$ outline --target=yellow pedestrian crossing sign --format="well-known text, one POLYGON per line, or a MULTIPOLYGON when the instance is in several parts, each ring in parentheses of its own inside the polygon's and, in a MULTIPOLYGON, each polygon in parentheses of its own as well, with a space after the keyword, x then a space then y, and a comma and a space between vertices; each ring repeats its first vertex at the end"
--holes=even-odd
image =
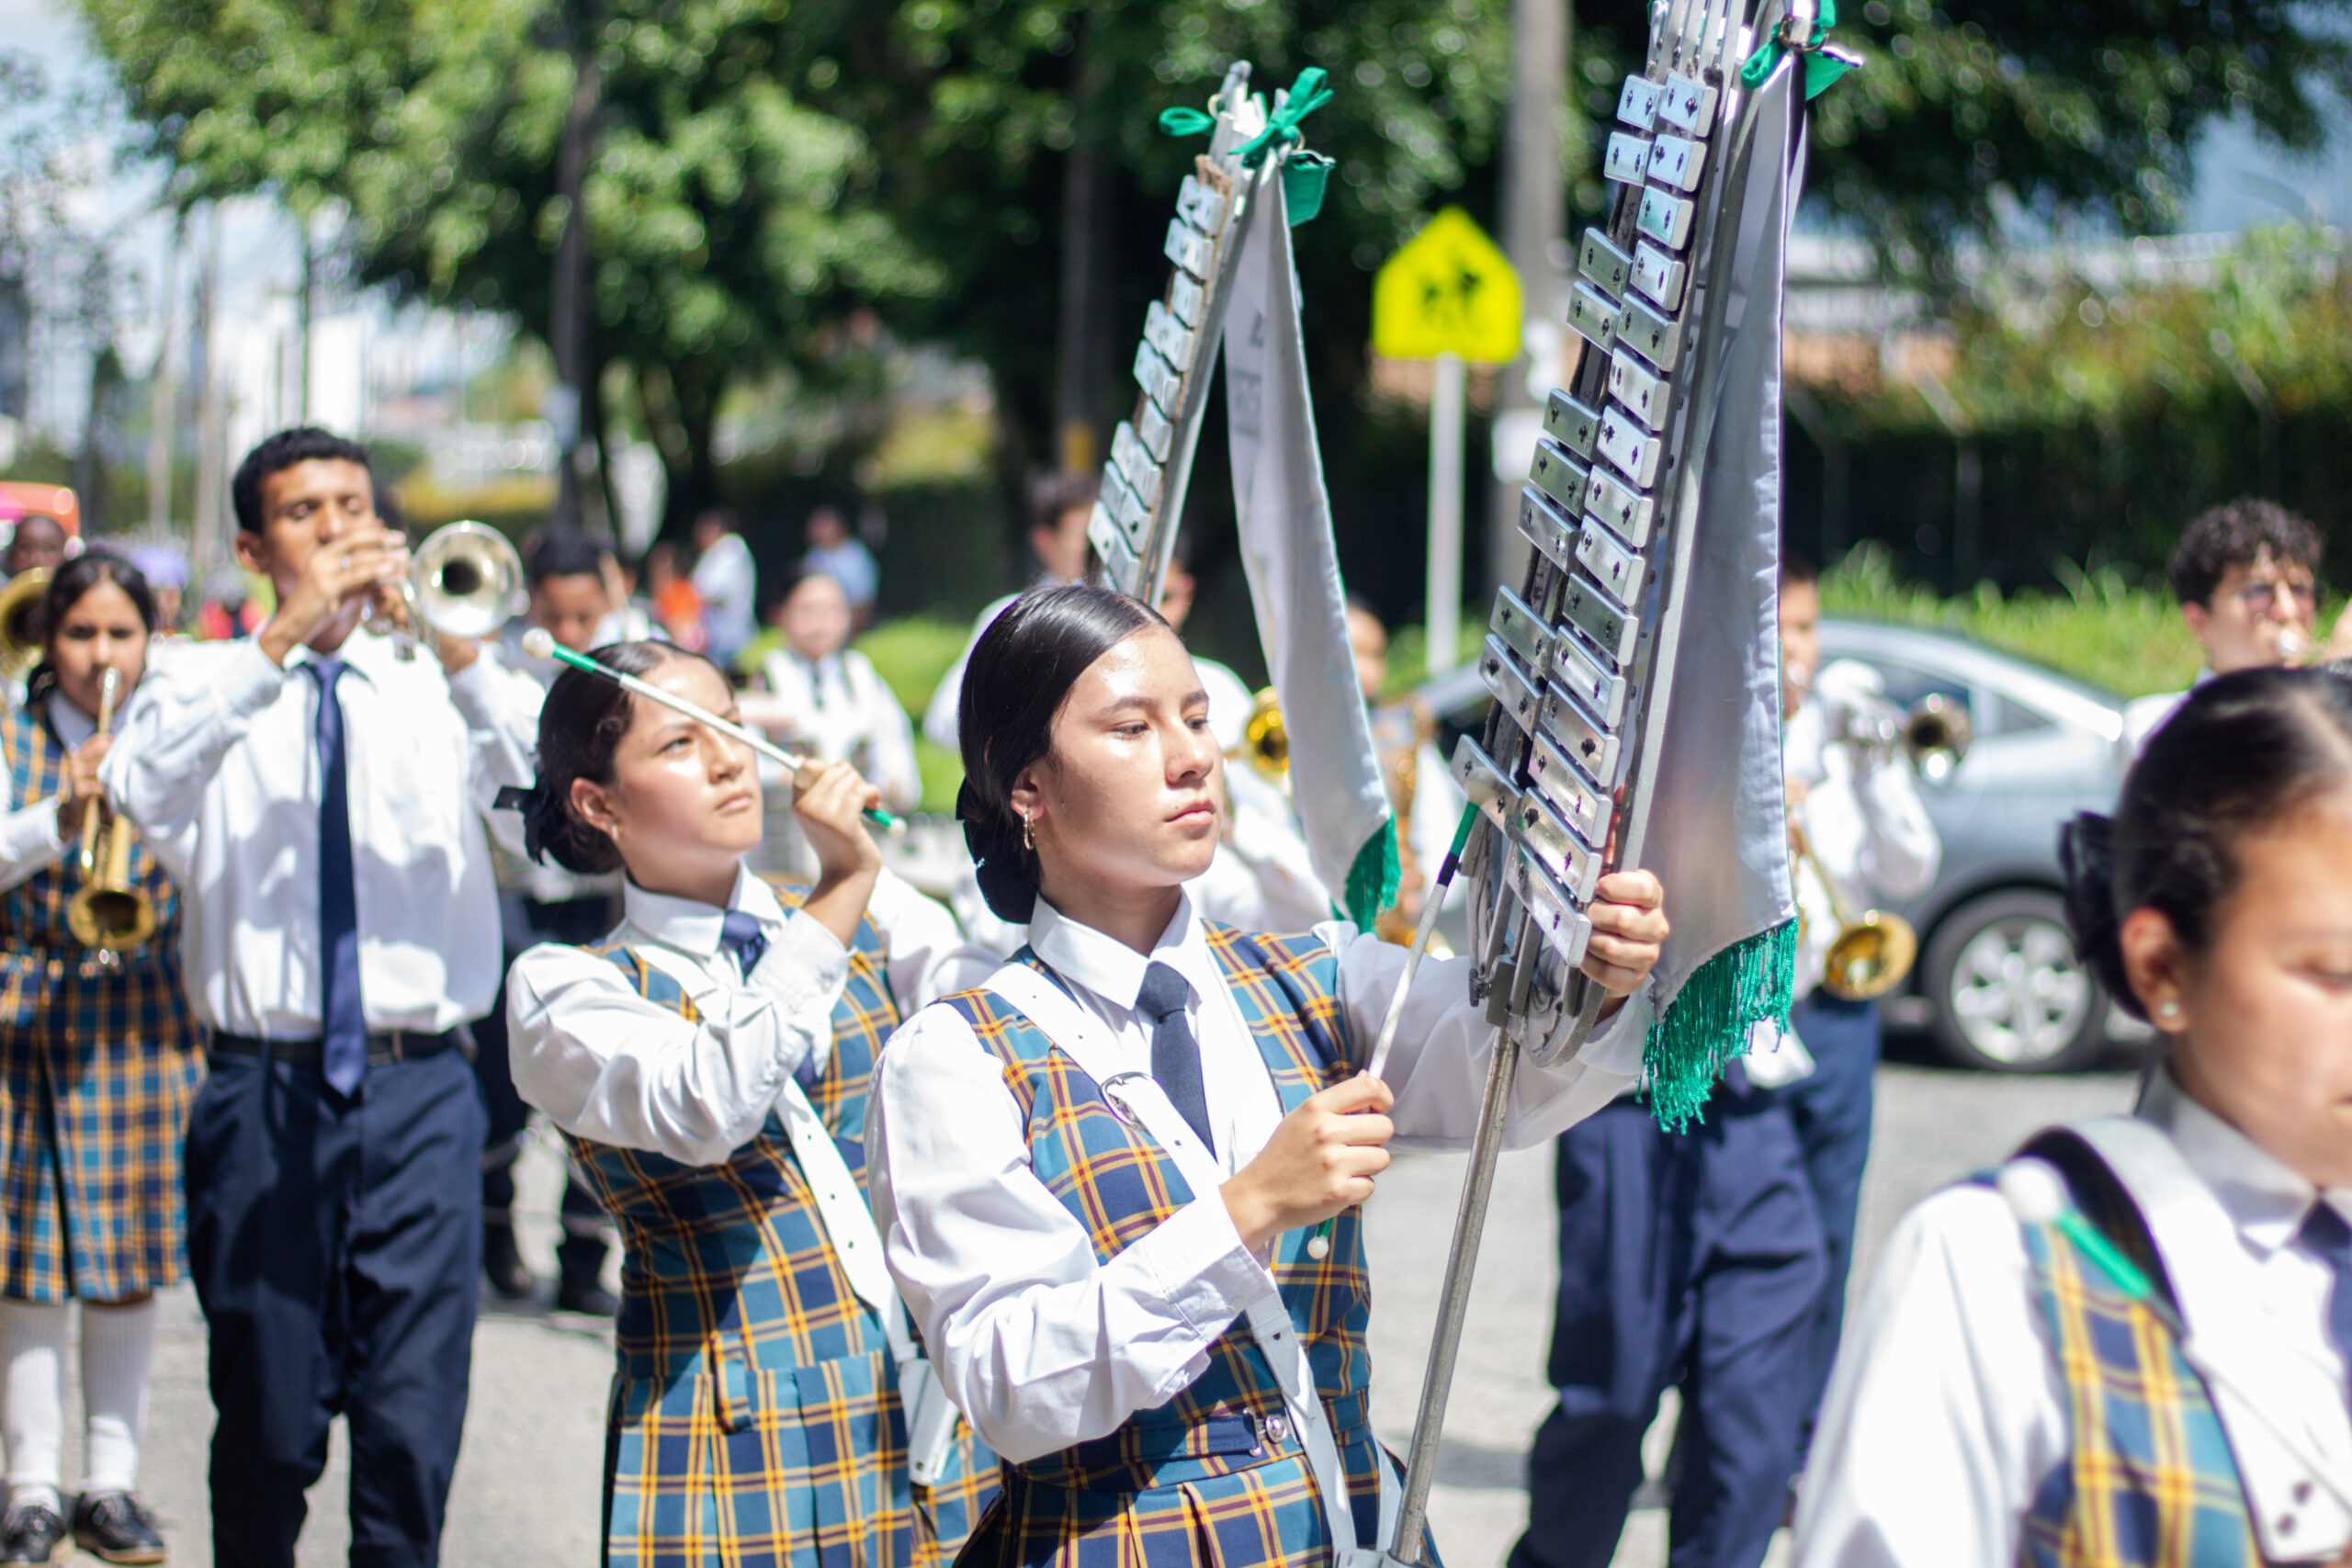
POLYGON ((1374 283, 1373 348, 1383 358, 1426 359, 1449 352, 1473 362, 1507 363, 1521 353, 1522 298, 1519 280, 1503 254, 1462 209, 1449 205, 1381 267, 1374 283))

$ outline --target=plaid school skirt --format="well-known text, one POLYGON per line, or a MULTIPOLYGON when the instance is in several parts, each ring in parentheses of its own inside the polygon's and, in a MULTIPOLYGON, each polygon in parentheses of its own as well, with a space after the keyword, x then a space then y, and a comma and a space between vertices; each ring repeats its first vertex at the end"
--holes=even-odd
POLYGON ((608 1425, 605 1562, 625 1568, 934 1568, 954 1557, 997 1487, 996 1465, 963 1426, 944 1481, 933 1489, 911 1486, 907 1478, 907 1438, 890 1352, 878 1348, 806 1367, 751 1371, 730 1355, 714 1375, 704 1358, 673 1379, 616 1374, 608 1425))
MULTIPOLYGON (((957 1561, 957 1568, 1313 1568, 1330 1562, 1332 1544, 1312 1469, 1294 1437, 1279 1445, 1265 1445, 1263 1461, 1238 1468, 1223 1457, 1172 1458, 1140 1470, 1088 1476, 1083 1486, 1034 1479, 1014 1465, 1005 1465, 1002 1493, 957 1561)), ((1380 1450, 1367 1427, 1357 1425, 1336 1433, 1360 1545, 1377 1540, 1380 1450)), ((1429 1562, 1440 1565, 1433 1540, 1426 1549, 1429 1562)))
POLYGON ((189 1015, 175 958, 151 947, 107 971, 83 950, 21 948, 7 956, 11 995, 41 1002, 8 1009, 0 1026, 0 1297, 42 1304, 79 1298, 107 1303, 171 1286, 186 1272, 181 1157, 187 1116, 204 1068, 201 1029, 189 1015))

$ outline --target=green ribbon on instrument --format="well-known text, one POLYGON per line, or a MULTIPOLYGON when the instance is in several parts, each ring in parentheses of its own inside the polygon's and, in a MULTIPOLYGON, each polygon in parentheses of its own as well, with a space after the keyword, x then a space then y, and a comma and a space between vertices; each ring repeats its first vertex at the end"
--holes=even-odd
MULTIPOLYGON (((1327 73, 1317 66, 1303 71, 1263 130, 1236 152, 1244 168, 1259 168, 1270 150, 1282 148, 1282 177, 1290 225, 1294 227, 1307 221, 1320 211, 1332 166, 1330 158, 1303 150, 1300 122, 1335 96, 1326 85, 1327 73)), ((1158 123, 1164 133, 1180 138, 1209 133, 1216 124, 1215 117, 1199 109, 1179 105, 1162 111, 1158 123)))
MULTIPOLYGON (((1827 35, 1837 23, 1836 0, 1823 0, 1810 39, 1795 47, 1804 59, 1806 99, 1816 97, 1849 71, 1860 67, 1860 59, 1826 42, 1827 35)), ((1790 47, 1778 29, 1750 55, 1740 70, 1741 84, 1751 90, 1764 84, 1790 47)))

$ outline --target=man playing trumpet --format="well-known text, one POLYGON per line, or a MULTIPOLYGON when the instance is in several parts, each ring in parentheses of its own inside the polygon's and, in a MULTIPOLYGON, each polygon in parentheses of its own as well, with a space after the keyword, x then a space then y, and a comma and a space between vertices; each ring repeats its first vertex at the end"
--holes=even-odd
POLYGON ((214 1553, 222 1566, 288 1568, 335 1414, 350 1425, 352 1558, 374 1564, 434 1563, 466 1405, 481 1242, 479 1173, 484 1119, 468 1061, 467 1022, 487 1010, 499 977, 499 919, 483 820, 500 785, 527 784, 540 694, 536 682, 495 665, 469 642, 419 629, 435 660, 407 658, 368 624, 392 615, 411 562, 402 537, 379 520, 367 448, 315 428, 273 434, 246 457, 232 482, 240 564, 272 580, 277 609, 251 640, 195 647, 154 675, 101 773, 109 792, 157 844, 194 827, 189 865, 171 867, 188 906, 185 971, 193 1011, 212 1030, 210 1071, 193 1111, 186 1155, 190 1267, 209 1326, 214 1553))
MULTIPOLYGON (((2305 662, 2315 648, 2316 575, 2324 542, 2310 522, 2269 501, 2245 498, 2206 511, 2189 524, 2167 561, 2166 575, 2186 623, 2204 650, 2205 663, 2195 682, 2242 670, 2305 662)), ((2132 756, 2186 699, 2186 691, 2150 695, 2132 702, 2125 710, 2124 741, 2132 756)), ((2351 652, 2352 622, 2340 625, 2331 654, 2340 658, 2351 652)))

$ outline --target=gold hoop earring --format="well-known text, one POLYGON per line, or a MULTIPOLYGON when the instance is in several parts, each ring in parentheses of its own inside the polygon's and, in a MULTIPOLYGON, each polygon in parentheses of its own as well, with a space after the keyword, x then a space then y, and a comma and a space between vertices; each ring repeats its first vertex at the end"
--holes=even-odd
POLYGON ((1022 818, 1023 822, 1023 837, 1024 850, 1033 853, 1035 850, 1034 836, 1034 818, 1024 814, 1022 818))

